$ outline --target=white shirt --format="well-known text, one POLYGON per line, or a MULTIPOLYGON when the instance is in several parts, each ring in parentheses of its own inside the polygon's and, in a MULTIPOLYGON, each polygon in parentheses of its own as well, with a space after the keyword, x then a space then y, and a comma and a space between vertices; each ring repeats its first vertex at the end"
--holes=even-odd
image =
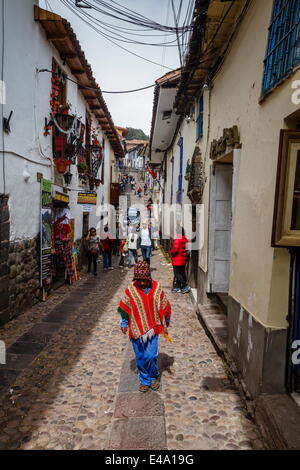
POLYGON ((135 233, 130 233, 127 238, 128 248, 129 249, 136 250, 137 248, 138 235, 135 233))
POLYGON ((141 245, 144 246, 150 246, 152 245, 150 237, 149 230, 147 229, 143 229, 142 227, 141 232, 141 245))

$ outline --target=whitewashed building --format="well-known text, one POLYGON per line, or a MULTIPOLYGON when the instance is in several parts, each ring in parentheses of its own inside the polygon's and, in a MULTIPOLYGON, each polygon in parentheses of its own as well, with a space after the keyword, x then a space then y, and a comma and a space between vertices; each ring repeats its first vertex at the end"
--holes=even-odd
POLYGON ((0 41, 0 48, 3 54, 3 62, 0 66, 1 79, 6 87, 6 96, 1 105, 2 118, 7 118, 6 127, 1 137, 0 164, 0 246, 1 250, 0 265, 0 324, 4 323, 41 297, 41 286, 47 291, 55 278, 55 269, 48 267, 44 276, 40 274, 45 267, 41 261, 40 233, 41 229, 41 190, 45 181, 51 194, 51 227, 52 235, 51 256, 56 257, 57 247, 53 240, 53 224, 63 209, 67 209, 67 217, 62 223, 69 222, 73 256, 75 251, 77 268, 82 260, 83 246, 82 240, 90 226, 99 226, 101 209, 110 202, 113 159, 124 156, 124 149, 105 102, 76 36, 69 23, 58 15, 39 8, 37 0, 11 0, 5 3, 3 23, 14 26, 10 28, 6 27, 0 41))

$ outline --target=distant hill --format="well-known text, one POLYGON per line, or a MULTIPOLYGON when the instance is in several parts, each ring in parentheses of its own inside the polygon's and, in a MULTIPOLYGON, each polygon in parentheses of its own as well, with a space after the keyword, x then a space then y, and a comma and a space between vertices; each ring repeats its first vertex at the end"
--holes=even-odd
POLYGON ((126 136, 126 140, 149 140, 149 136, 146 135, 141 129, 137 129, 129 127, 127 127, 128 131, 128 133, 126 136))

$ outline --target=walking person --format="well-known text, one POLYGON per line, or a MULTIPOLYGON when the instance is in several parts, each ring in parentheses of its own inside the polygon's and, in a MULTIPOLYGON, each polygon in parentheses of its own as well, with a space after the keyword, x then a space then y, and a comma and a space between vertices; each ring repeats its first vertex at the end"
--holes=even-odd
POLYGON ((97 259, 100 252, 100 242, 99 237, 96 236, 96 230, 93 226, 89 231, 86 237, 86 239, 88 242, 88 249, 87 253, 88 263, 88 273, 91 273, 91 267, 93 263, 93 272, 96 277, 97 275, 97 259))
POLYGON ((188 284, 185 271, 187 262, 188 260, 188 256, 186 247, 188 240, 185 236, 184 228, 182 228, 173 243, 173 247, 171 251, 172 262, 175 279, 175 285, 171 292, 178 293, 188 293, 192 290, 188 284))
POLYGON ((139 371, 139 378, 140 382, 139 391, 146 392, 151 388, 154 390, 158 390, 160 386, 160 374, 157 367, 158 349, 158 335, 162 333, 167 334, 167 329, 170 323, 171 313, 171 306, 158 282, 151 278, 150 266, 147 262, 141 261, 135 266, 133 281, 125 291, 125 294, 119 305, 118 311, 121 316, 121 320, 120 324, 123 334, 129 333, 129 337, 132 343, 136 358, 136 364, 139 371))
POLYGON ((152 250, 152 244, 151 235, 147 222, 143 222, 141 232, 141 245, 140 245, 143 258, 143 260, 149 263, 150 266, 150 261, 152 250))
POLYGON ((136 265, 138 262, 138 255, 137 251, 138 247, 138 241, 139 235, 132 230, 129 234, 127 238, 128 254, 128 267, 131 268, 132 264, 132 256, 134 259, 136 265))
POLYGON ((127 252, 126 241, 124 238, 120 243, 119 250, 120 256, 119 267, 123 267, 124 266, 125 258, 125 253, 127 252))
POLYGON ((114 243, 114 239, 111 233, 109 233, 108 228, 106 225, 104 228, 104 232, 105 233, 101 234, 101 240, 100 242, 103 254, 103 271, 111 270, 115 268, 112 267, 112 252, 114 243))

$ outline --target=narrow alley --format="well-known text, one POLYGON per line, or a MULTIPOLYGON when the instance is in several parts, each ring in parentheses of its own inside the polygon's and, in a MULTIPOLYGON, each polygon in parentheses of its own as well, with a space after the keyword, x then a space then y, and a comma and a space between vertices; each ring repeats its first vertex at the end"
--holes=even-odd
POLYGON ((196 464, 197 451, 209 450, 213 456, 241 456, 269 458, 270 450, 300 450, 300 0, 0 0, 0 450, 99 450, 100 461, 113 456, 134 455, 174 455, 174 461, 153 464, 196 464), (193 462, 175 460, 188 455, 196 456, 193 462))
POLYGON ((47 304, 39 304, 20 317, 1 328, 1 335, 8 347, 7 364, 0 368, 1 386, 0 422, 1 432, 0 449, 253 449, 263 449, 263 444, 255 425, 247 418, 245 409, 237 391, 231 382, 225 367, 199 322, 189 295, 169 293, 173 277, 171 268, 160 250, 156 250, 152 260, 152 276, 161 283, 171 302, 173 314, 170 330, 171 344, 160 338, 159 366, 162 371, 162 383, 160 392, 151 391, 142 395, 138 390, 138 380, 132 348, 127 338, 121 334, 117 309, 121 294, 132 278, 132 271, 116 268, 95 278, 85 274, 76 288, 66 286, 56 291, 47 304))

